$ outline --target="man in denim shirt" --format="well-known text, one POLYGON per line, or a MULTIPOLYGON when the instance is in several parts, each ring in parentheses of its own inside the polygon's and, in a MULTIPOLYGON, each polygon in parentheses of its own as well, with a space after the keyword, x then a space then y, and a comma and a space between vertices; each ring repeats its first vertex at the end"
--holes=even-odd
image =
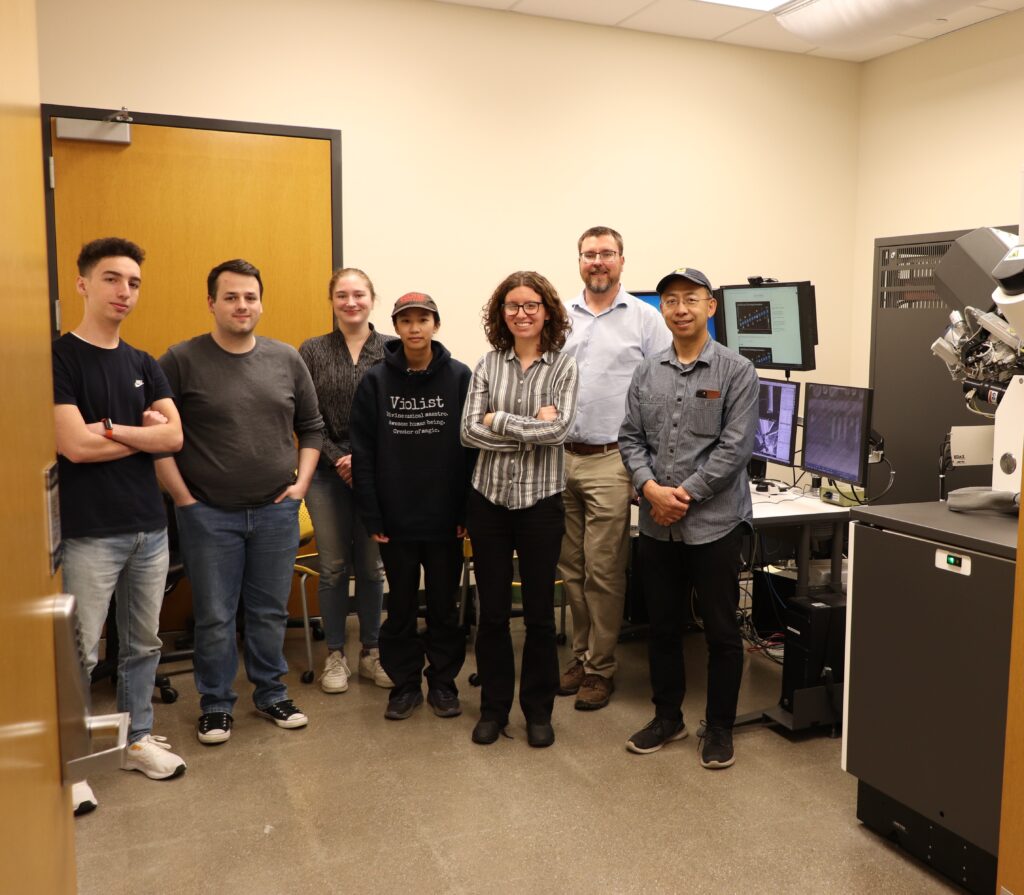
POLYGON ((717 308, 707 276, 686 266, 663 277, 657 287, 662 315, 674 341, 670 348, 642 362, 634 374, 627 397, 627 412, 619 434, 619 450, 634 487, 641 496, 638 559, 650 618, 649 659, 656 718, 627 741, 627 749, 644 755, 688 734, 681 711, 685 688, 682 637, 689 595, 694 589, 708 647, 708 688, 705 735, 700 760, 705 768, 726 768, 734 763, 732 734, 742 670, 743 648, 736 616, 742 535, 751 525, 752 512, 746 468, 753 450, 759 382, 750 360, 710 339, 706 324, 717 308))

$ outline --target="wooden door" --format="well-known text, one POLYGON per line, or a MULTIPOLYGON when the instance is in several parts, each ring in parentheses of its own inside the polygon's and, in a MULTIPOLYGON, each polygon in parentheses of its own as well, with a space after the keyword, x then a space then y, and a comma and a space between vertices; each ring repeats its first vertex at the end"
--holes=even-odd
POLYGON ((1000 894, 1019 895, 1024 892, 1024 517, 1019 522, 1011 645, 1010 674, 1005 740, 997 887, 1000 894))
POLYGON ((69 791, 62 786, 57 710, 53 626, 46 609, 59 585, 51 575, 44 495, 44 470, 55 457, 40 129, 35 0, 4 0, 0 5, 0 148, 4 162, 0 167, 0 281, 4 283, 3 322, 0 331, 0 423, 3 429, 4 508, 0 515, 3 585, 0 595, 0 676, 7 684, 0 710, 0 860, 3 891, 72 895, 76 888, 73 829, 69 791))
MULTIPOLYGON (((332 269, 340 263, 340 133, 331 131, 133 114, 130 145, 56 138, 56 117, 103 120, 109 111, 43 106, 48 120, 52 178, 49 200, 52 218, 51 296, 59 300, 59 328, 62 333, 74 328, 82 317, 81 299, 74 288, 77 254, 85 241, 112 234, 133 240, 146 250, 139 304, 120 330, 126 341, 158 358, 171 345, 210 330, 212 321, 206 302, 206 276, 213 265, 240 256, 259 267, 264 284, 264 312, 256 333, 298 346, 306 338, 329 331, 333 322, 326 291, 332 269)), ((164 630, 181 630, 189 613, 190 593, 186 581, 166 601, 161 625, 164 630)))

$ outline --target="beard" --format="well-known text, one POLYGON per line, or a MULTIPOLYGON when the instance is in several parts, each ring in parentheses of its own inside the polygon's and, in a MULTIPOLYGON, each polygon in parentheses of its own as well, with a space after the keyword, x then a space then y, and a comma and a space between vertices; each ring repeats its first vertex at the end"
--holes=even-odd
POLYGON ((604 294, 618 286, 618 281, 614 280, 607 272, 602 273, 594 273, 589 275, 586 280, 586 285, 589 291, 595 294, 604 294), (598 277, 606 278, 604 283, 598 282, 598 277))

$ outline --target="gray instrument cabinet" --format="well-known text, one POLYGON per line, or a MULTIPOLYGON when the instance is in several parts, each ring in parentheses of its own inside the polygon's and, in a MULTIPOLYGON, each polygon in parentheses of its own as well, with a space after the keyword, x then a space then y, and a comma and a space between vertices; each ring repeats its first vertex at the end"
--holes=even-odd
POLYGON ((971 891, 994 891, 998 844, 1017 528, 1016 518, 952 513, 940 502, 853 509, 851 533, 853 569, 848 608, 847 693, 845 768, 858 778, 858 818, 971 891))

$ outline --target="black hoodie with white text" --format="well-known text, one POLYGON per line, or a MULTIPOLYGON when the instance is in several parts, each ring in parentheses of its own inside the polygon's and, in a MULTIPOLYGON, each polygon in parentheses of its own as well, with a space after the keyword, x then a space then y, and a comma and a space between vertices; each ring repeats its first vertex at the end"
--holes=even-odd
POLYGON ((398 340, 386 344, 383 362, 369 369, 360 381, 353 402, 350 422, 353 487, 358 510, 369 534, 383 534, 394 540, 438 541, 456 537, 456 526, 464 524, 466 499, 477 452, 460 445, 460 420, 471 376, 470 368, 453 358, 441 342, 431 341, 432 357, 426 370, 409 371, 402 343, 398 340))

